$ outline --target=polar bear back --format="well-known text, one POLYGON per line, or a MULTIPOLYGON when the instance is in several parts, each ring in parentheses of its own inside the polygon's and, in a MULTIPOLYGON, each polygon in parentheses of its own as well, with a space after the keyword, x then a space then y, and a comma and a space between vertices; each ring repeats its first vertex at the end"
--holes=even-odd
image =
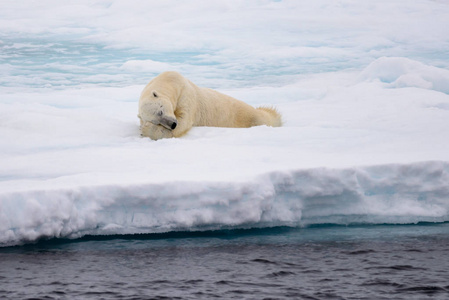
POLYGON ((262 121, 257 120, 257 112, 255 108, 241 101, 229 96, 208 88, 202 88, 198 88, 198 113, 194 126, 232 127, 249 127, 259 125, 263 124, 255 124, 262 121))

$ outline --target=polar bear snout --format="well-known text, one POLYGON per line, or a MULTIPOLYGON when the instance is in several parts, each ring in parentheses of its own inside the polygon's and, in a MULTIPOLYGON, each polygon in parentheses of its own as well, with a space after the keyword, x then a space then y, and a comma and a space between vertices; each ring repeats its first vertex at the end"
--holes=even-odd
POLYGON ((166 128, 170 130, 174 130, 177 126, 178 124, 176 119, 168 116, 163 116, 160 121, 160 125, 161 125, 166 128))

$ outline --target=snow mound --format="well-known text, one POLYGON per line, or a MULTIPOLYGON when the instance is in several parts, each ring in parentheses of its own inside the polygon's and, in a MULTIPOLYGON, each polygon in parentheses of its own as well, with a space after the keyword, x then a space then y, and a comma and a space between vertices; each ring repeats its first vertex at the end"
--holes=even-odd
POLYGON ((412 87, 427 89, 433 90, 449 94, 449 70, 423 64, 423 63, 403 57, 381 57, 370 64, 361 74, 361 78, 365 80, 379 80, 382 82, 387 83, 389 87, 395 88, 412 87))

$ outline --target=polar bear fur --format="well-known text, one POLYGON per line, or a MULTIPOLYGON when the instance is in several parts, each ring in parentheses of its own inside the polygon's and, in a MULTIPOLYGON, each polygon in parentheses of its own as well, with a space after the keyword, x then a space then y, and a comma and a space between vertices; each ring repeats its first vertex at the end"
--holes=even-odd
POLYGON ((194 126, 229 127, 249 127, 263 125, 277 127, 282 125, 281 117, 275 108, 263 107, 255 108, 241 101, 211 89, 197 86, 177 72, 170 71, 162 73, 150 81, 142 91, 139 101, 139 112, 141 135, 156 140, 164 138, 179 137, 185 134, 194 126))

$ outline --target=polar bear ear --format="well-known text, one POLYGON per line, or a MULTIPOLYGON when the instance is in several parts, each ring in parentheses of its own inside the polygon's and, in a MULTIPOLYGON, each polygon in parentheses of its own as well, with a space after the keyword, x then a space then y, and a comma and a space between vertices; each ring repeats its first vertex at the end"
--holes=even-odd
POLYGON ((152 93, 155 98, 159 97, 157 96, 159 95, 155 92, 157 91, 153 91, 152 93))

